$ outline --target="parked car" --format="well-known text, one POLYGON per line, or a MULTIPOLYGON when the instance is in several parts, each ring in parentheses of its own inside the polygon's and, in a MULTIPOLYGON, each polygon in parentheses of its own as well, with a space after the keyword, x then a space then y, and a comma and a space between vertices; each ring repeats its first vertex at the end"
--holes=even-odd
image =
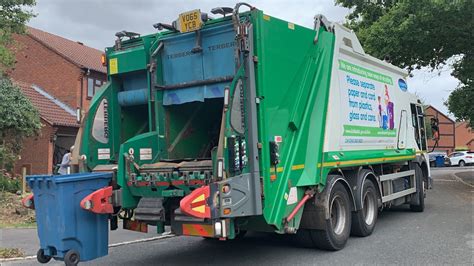
POLYGON ((447 157, 447 153, 446 152, 438 151, 435 151, 428 153, 429 157, 429 162, 431 167, 436 167, 436 158, 439 156, 443 156, 445 158, 447 157))
POLYGON ((462 167, 469 164, 474 164, 474 151, 458 151, 460 152, 455 152, 451 153, 448 157, 449 161, 449 164, 452 166, 457 166, 455 165, 462 167))

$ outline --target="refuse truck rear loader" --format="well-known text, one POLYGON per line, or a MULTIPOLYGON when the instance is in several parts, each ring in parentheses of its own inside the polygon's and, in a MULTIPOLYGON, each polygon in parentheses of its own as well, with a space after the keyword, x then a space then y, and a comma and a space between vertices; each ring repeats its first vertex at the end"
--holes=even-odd
POLYGON ((330 22, 322 15, 315 16, 314 28, 308 28, 270 16, 247 4, 239 3, 233 8, 214 8, 209 15, 198 10, 183 13, 172 23, 158 23, 154 25, 159 32, 144 36, 128 31, 118 32, 114 47, 107 48, 103 60, 108 70, 108 82, 94 97, 88 111, 84 116, 73 156, 78 172, 112 172, 109 185, 93 192, 76 204, 81 211, 108 216, 112 230, 118 228, 118 220, 123 220, 123 228, 145 232, 152 225, 162 234, 169 225, 173 234, 227 240, 240 238, 248 231, 275 232, 281 234, 298 234, 310 241, 315 247, 330 250, 342 249, 350 235, 367 236, 373 232, 379 209, 406 204, 415 212, 423 212, 425 195, 430 179, 423 108, 417 97, 407 91, 406 71, 366 54, 354 33, 340 24, 330 22))

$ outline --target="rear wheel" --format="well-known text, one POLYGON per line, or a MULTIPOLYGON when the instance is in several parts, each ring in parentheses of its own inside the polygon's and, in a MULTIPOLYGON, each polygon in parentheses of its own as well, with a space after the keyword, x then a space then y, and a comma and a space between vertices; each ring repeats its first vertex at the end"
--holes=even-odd
POLYGON ((418 199, 418 203, 416 204, 410 204, 410 209, 415 212, 423 212, 425 206, 424 202, 425 194, 425 183, 423 173, 420 166, 417 164, 415 164, 415 176, 417 188, 417 191, 415 197, 419 198, 418 199))
POLYGON ((377 199, 378 195, 374 184, 371 180, 365 179, 363 186, 362 193, 358 196, 361 196, 362 209, 352 213, 352 222, 351 231, 352 235, 364 237, 370 235, 374 230, 378 215, 377 199))
POLYGON ((325 230, 310 230, 310 235, 315 246, 321 249, 330 250, 339 250, 344 247, 349 237, 351 229, 351 205, 347 191, 341 183, 336 183, 331 192, 329 200, 329 211, 330 217, 325 222, 325 230))
POLYGON ((466 165, 464 161, 463 160, 459 161, 459 165, 458 163, 459 167, 464 167, 466 165))

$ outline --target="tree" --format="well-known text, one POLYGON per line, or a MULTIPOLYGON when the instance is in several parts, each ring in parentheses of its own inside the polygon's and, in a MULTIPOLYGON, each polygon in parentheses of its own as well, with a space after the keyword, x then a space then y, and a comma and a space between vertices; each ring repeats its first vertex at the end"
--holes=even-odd
POLYGON ((426 66, 432 69, 437 69, 453 60, 453 70, 452 75, 460 81, 459 85, 452 93, 445 104, 458 120, 470 120, 471 126, 474 126, 474 109, 472 105, 474 85, 474 48, 472 44, 474 37, 474 2, 470 0, 445 1, 441 0, 375 0, 371 1, 361 0, 336 0, 336 4, 353 9, 348 16, 347 26, 353 29, 357 34, 366 51, 370 54, 381 59, 388 56, 393 64, 411 71, 426 66))
POLYGON ((1 0, 0 3, 0 75, 8 68, 13 66, 15 60, 13 55, 9 48, 12 44, 12 34, 23 34, 26 30, 25 24, 34 15, 32 11, 25 8, 35 6, 35 0, 1 0))
POLYGON ((39 133, 41 126, 39 114, 37 110, 19 88, 13 84, 8 78, 0 78, 0 162, 0 169, 4 169, 11 170, 11 167, 21 151, 23 140, 27 137, 32 136, 39 133))
POLYGON ((458 120, 462 120, 469 121, 469 126, 474 129, 474 87, 471 82, 470 86, 466 85, 462 85, 454 90, 450 95, 445 103, 448 107, 451 113, 455 114, 455 115, 458 120))

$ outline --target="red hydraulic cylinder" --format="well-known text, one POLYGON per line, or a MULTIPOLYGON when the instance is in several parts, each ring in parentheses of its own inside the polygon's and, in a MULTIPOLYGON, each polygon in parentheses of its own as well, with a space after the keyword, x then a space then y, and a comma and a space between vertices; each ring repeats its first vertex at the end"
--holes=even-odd
POLYGON ((306 202, 308 200, 313 197, 313 194, 306 194, 293 210, 286 219, 286 222, 288 222, 292 220, 299 210, 306 202))

